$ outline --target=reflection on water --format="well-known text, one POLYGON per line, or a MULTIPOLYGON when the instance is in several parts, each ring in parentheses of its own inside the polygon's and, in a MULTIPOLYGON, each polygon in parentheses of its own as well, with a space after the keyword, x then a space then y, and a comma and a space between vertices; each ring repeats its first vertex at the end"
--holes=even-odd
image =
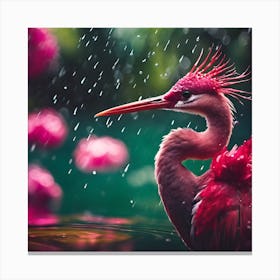
POLYGON ((79 217, 73 216, 62 219, 63 223, 51 226, 29 226, 28 239, 28 247, 29 251, 123 251, 185 251, 186 249, 180 239, 170 225, 163 225, 157 226, 145 223, 138 221, 120 218, 111 218, 95 217, 91 215, 84 215, 79 217))

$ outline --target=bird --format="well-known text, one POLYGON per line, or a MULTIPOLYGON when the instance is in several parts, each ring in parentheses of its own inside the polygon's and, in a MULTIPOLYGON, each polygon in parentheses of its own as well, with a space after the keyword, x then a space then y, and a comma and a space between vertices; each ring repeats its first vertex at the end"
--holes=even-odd
POLYGON ((167 215, 188 250, 193 251, 252 251, 252 136, 239 146, 235 145, 229 150, 228 147, 234 124, 234 115, 236 111, 232 100, 251 102, 252 93, 241 90, 232 86, 251 80, 249 67, 241 73, 237 72, 235 64, 222 52, 221 47, 212 45, 208 49, 206 55, 202 47, 200 54, 188 73, 180 79, 165 93, 156 97, 148 98, 111 108, 98 113, 96 117, 140 111, 158 109, 170 110, 202 116, 206 121, 206 130, 199 132, 187 127, 172 129, 170 133, 163 137, 159 150, 155 157, 155 176, 158 187, 158 191, 167 215), (181 163, 188 159, 199 160, 212 159, 209 169, 199 176, 196 175, 181 163))

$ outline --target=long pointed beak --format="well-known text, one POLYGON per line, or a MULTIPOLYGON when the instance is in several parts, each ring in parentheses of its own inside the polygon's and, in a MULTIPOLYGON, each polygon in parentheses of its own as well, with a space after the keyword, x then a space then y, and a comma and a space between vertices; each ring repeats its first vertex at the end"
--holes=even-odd
POLYGON ((107 116, 117 114, 122 114, 141 111, 147 110, 158 109, 167 109, 172 107, 174 103, 171 103, 171 102, 164 99, 162 95, 157 97, 149 98, 143 100, 130 103, 111 108, 103 111, 96 114, 95 117, 103 116, 107 116))

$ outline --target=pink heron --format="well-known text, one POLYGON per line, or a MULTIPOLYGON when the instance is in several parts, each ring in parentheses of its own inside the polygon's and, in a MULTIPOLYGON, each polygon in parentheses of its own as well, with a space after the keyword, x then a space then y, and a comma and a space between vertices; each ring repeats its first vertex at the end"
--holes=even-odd
POLYGON ((247 140, 239 147, 235 146, 228 152, 226 148, 232 134, 234 106, 227 96, 239 99, 251 100, 251 93, 230 87, 249 80, 250 73, 247 69, 239 75, 235 68, 221 51, 220 47, 214 52, 212 46, 204 59, 202 59, 203 51, 189 72, 182 78, 166 93, 160 96, 143 100, 112 108, 99 113, 95 116, 105 116, 154 109, 166 109, 200 115, 206 119, 207 129, 201 133, 188 128, 179 128, 170 132, 163 140, 155 159, 155 175, 158 185, 159 193, 167 214, 183 241, 190 250, 206 251, 251 251, 251 170, 252 166, 251 147, 251 139, 247 140), (200 176, 196 175, 182 165, 182 161, 189 159, 209 159, 212 158, 210 169, 200 176))

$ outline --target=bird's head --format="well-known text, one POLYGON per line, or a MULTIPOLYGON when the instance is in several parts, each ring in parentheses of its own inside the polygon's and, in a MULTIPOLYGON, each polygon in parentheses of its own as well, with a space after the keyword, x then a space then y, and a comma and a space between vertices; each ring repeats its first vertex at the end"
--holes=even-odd
POLYGON ((201 61, 203 54, 203 49, 200 54, 200 55, 190 71, 182 78, 175 83, 168 92, 162 95, 134 102, 119 106, 100 112, 95 116, 106 116, 116 114, 121 114, 154 109, 165 109, 177 111, 181 111, 198 114, 203 114, 218 104, 227 100, 226 95, 228 95, 236 99, 241 102, 241 99, 251 99, 250 93, 237 89, 231 87, 232 85, 247 81, 251 78, 249 78, 250 73, 247 68, 243 73, 238 74, 233 63, 222 54, 220 47, 212 53, 214 47, 211 47, 205 58, 201 61))

